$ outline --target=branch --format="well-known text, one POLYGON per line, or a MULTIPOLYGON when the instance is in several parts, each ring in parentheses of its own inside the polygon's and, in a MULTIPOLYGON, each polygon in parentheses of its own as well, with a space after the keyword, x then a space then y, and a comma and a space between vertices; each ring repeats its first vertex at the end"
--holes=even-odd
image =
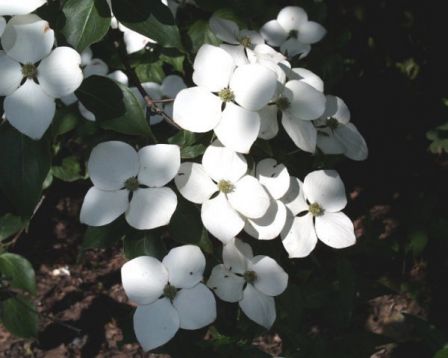
POLYGON ((168 99, 156 100, 151 97, 146 91, 143 86, 135 71, 130 64, 123 37, 123 33, 119 29, 115 29, 111 30, 113 41, 114 46, 117 51, 124 66, 127 74, 132 83, 134 84, 144 100, 148 109, 152 112, 156 114, 160 115, 170 124, 178 129, 181 129, 167 113, 156 104, 161 103, 173 101, 175 99, 168 99))

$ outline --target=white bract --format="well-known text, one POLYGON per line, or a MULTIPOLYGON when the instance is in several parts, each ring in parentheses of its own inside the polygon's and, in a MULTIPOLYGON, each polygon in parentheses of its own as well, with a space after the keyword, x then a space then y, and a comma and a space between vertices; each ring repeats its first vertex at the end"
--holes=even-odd
POLYGON ((24 15, 28 14, 32 12, 47 2, 46 0, 0 0, 0 15, 7 15, 11 16, 16 15, 24 15))
POLYGON ((368 153, 367 145, 363 137, 354 125, 350 121, 350 112, 344 101, 338 97, 327 95, 325 114, 322 115, 322 119, 318 121, 317 126, 318 128, 317 145, 322 152, 326 154, 343 154, 353 160, 361 161, 367 159, 368 153))
POLYGON ((79 87, 83 79, 82 71, 80 67, 81 57, 74 49, 67 47, 58 47, 52 51, 55 39, 54 33, 47 22, 33 14, 31 15, 15 16, 9 20, 1 37, 1 42, 3 49, 0 53, 0 96, 6 96, 4 103, 4 110, 6 118, 17 130, 34 139, 40 139, 51 123, 56 110, 55 99, 69 94, 79 87))
POLYGON ((296 178, 292 178, 290 188, 282 200, 290 210, 286 224, 281 236, 283 244, 291 258, 306 257, 313 251, 317 243, 318 239, 330 247, 338 249, 345 248, 355 244, 356 240, 352 221, 340 210, 345 208, 347 201, 344 185, 338 173, 333 170, 318 170, 310 173, 306 176, 303 183, 296 178))
MULTIPOLYGON (((179 92, 187 87, 185 83, 181 77, 177 75, 169 75, 164 78, 161 84, 153 82, 149 82, 141 83, 146 92, 151 98, 155 100, 168 99, 174 99, 179 92)), ((162 103, 161 107, 166 114, 170 117, 174 116, 173 115, 173 102, 162 103)), ((140 102, 143 108, 146 108, 146 103, 143 97, 136 87, 131 88, 131 89, 140 102)), ((152 114, 150 118, 150 124, 152 125, 160 123, 163 119, 162 115, 156 114, 152 114)))
POLYGON ((312 122, 312 121, 321 117, 325 110, 325 104, 326 100, 324 94, 302 79, 296 79, 287 81, 275 102, 268 105, 259 111, 261 122, 261 127, 259 137, 265 139, 270 139, 276 136, 278 132, 277 113, 281 112, 281 121, 284 128, 287 133, 297 147, 307 152, 314 153, 316 149, 317 131, 312 122))
POLYGON ((142 230, 147 230, 163 226, 168 224, 177 206, 177 198, 172 189, 164 186, 176 176, 180 166, 180 150, 178 146, 166 144, 149 145, 142 148, 137 152, 129 145, 123 142, 116 141, 102 142, 93 149, 88 162, 88 171, 94 186, 87 192, 81 209, 80 218, 81 222, 93 226, 102 226, 110 223, 124 213, 127 221, 132 227, 142 230))
POLYGON ((210 28, 220 40, 229 44, 236 45, 240 45, 247 48, 251 48, 258 44, 264 43, 264 39, 258 32, 250 30, 240 30, 237 24, 233 21, 216 16, 212 16, 209 21, 210 28))
POLYGON ((276 160, 272 158, 260 160, 256 167, 256 177, 270 195, 270 205, 265 214, 261 218, 255 219, 247 219, 244 229, 249 235, 260 240, 270 240, 279 236, 285 225, 287 214, 287 210, 285 205, 282 201, 278 200, 285 195, 289 188, 290 184, 290 177, 287 169, 283 164, 279 164, 276 160))
POLYGON ((216 301, 211 291, 201 282, 206 263, 205 257, 197 246, 185 245, 173 249, 163 258, 162 262, 153 257, 143 256, 135 258, 124 265, 121 270, 122 281, 124 289, 130 300, 138 305, 134 315, 134 331, 139 342, 145 351, 151 350, 166 343, 175 335, 179 328, 190 330, 198 329, 208 325, 216 319, 216 301))
POLYGON ((245 64, 237 67, 232 56, 221 48, 206 44, 201 47, 195 59, 194 65, 193 80, 197 86, 180 91, 175 100, 173 111, 173 119, 180 127, 193 132, 206 132, 213 130, 218 138, 224 145, 237 152, 248 153, 259 132, 260 126, 260 119, 257 111, 264 107, 272 98, 277 88, 276 74, 271 70, 259 64, 245 64))
POLYGON ((281 52, 286 54, 291 57, 299 54, 301 58, 307 56, 311 49, 310 45, 319 41, 325 36, 326 32, 325 28, 321 25, 315 22, 308 20, 308 15, 302 8, 295 6, 289 6, 282 9, 278 14, 277 19, 269 21, 259 30, 261 34, 269 45, 276 47, 280 47, 281 52))
POLYGON ((206 229, 218 239, 225 243, 235 237, 244 227, 246 218, 255 219, 263 217, 270 206, 270 199, 266 191, 255 177, 246 174, 247 170, 247 163, 242 155, 222 146, 219 142, 215 142, 205 150, 201 164, 189 162, 183 162, 175 179, 175 183, 179 191, 187 200, 202 205, 201 212, 202 221, 206 229), (217 192, 217 196, 211 197, 217 192))
POLYGON ((249 318, 258 324, 268 329, 272 326, 276 318, 276 311, 274 297, 283 293, 287 286, 288 280, 288 274, 280 267, 276 261, 269 257, 261 255, 253 256, 252 248, 247 244, 238 239, 233 239, 223 246, 223 263, 214 267, 207 284, 221 300, 228 302, 238 302, 241 309, 249 318))

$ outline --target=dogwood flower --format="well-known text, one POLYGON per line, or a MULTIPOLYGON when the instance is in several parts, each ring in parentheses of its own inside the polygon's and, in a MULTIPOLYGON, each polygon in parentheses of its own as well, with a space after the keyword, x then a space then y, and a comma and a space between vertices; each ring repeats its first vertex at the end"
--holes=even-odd
POLYGON ((322 152, 326 154, 343 154, 353 160, 361 161, 366 159, 368 155, 368 150, 366 142, 356 127, 350 121, 350 112, 344 101, 338 97, 327 95, 326 100, 326 109, 321 120, 317 121, 317 125, 319 129, 317 139, 317 145, 322 152))
POLYGON ((0 15, 7 15, 11 16, 16 15, 24 15, 28 14, 32 12, 43 5, 48 1, 44 0, 22 0, 18 1, 4 0, 0 0, 0 15))
POLYGON ((241 309, 246 315, 249 318, 258 324, 268 329, 272 326, 276 318, 276 312, 274 296, 277 296, 284 292, 288 283, 288 274, 280 267, 276 261, 267 256, 261 255, 253 256, 252 248, 247 244, 238 239, 233 239, 223 246, 223 263, 214 267, 207 284, 221 300, 228 302, 238 302, 241 309))
POLYGON ((264 39, 258 32, 250 30, 240 30, 238 26, 235 22, 215 15, 210 18, 209 22, 209 26, 211 30, 218 38, 224 42, 220 47, 227 51, 234 58, 236 65, 240 66, 249 63, 246 54, 246 49, 251 49, 260 44, 264 44, 264 39))
MULTIPOLYGON (((181 77, 177 75, 169 75, 164 78, 161 84, 153 82, 146 82, 141 84, 145 90, 151 98, 156 100, 165 99, 174 99, 179 92, 187 87, 185 83, 181 77)), ((173 117, 173 102, 167 102, 162 104, 162 109, 169 117, 173 117)), ((141 107, 146 108, 146 103, 144 99, 136 87, 131 88, 131 89, 141 103, 141 107)), ((157 114, 153 114, 150 118, 150 124, 153 125, 160 123, 163 119, 162 115, 157 114)))
POLYGON ((253 237, 262 240, 270 240, 279 236, 285 225, 287 214, 287 209, 284 203, 278 199, 284 196, 288 190, 290 185, 290 176, 286 167, 282 164, 277 163, 276 159, 268 158, 260 161, 256 167, 256 177, 270 195, 270 205, 266 213, 261 218, 255 219, 247 219, 245 224, 244 231, 253 237))
POLYGON ((326 100, 324 94, 307 83, 302 80, 290 80, 285 85, 282 91, 274 103, 268 105, 259 112, 261 120, 261 128, 259 133, 259 137, 265 139, 270 139, 276 136, 278 132, 277 115, 280 111, 282 125, 289 136, 297 147, 307 152, 314 153, 316 148, 317 135, 317 131, 312 122, 312 121, 321 117, 325 110, 325 104, 326 100))
POLYGON ((319 41, 325 36, 326 32, 325 28, 321 25, 315 22, 308 20, 308 15, 302 8, 295 6, 287 6, 278 13, 277 19, 269 21, 261 27, 260 32, 268 44, 275 47, 280 47, 281 52, 286 54, 290 57, 301 54, 301 58, 305 57, 311 50, 311 45, 319 41))
POLYGON ((218 239, 225 243, 237 235, 245 227, 245 218, 255 219, 263 217, 270 205, 270 199, 265 190, 256 178, 247 174, 247 163, 242 155, 222 146, 219 142, 215 141, 212 145, 207 148, 202 159, 202 164, 190 162, 183 162, 175 179, 175 184, 182 196, 192 202, 202 205, 201 210, 202 221, 206 229, 218 239), (212 195, 218 192, 217 196, 212 195))
POLYGON ((198 247, 193 245, 185 245, 173 249, 165 256, 161 262, 155 258, 147 256, 138 257, 124 264, 121 270, 122 281, 124 289, 130 300, 138 305, 133 318, 134 330, 138 341, 146 352, 166 343, 175 335, 179 328, 190 330, 198 329, 208 325, 216 319, 216 301, 211 291, 201 282, 206 263, 204 256, 198 247))
POLYGON ((55 98, 59 98, 73 92, 81 83, 84 77, 80 68, 81 57, 74 49, 67 47, 58 47, 52 51, 55 39, 54 33, 47 22, 32 13, 31 15, 16 16, 10 19, 5 28, 1 39, 1 43, 4 51, 0 51, 0 96, 6 96, 4 103, 4 110, 6 118, 17 130, 34 139, 40 139, 51 123, 55 113, 55 98))
POLYGON ((318 239, 330 247, 338 249, 345 248, 355 244, 356 240, 353 224, 349 218, 340 211, 346 206, 347 200, 344 185, 338 173, 333 170, 320 170, 309 173, 305 178, 303 184, 297 178, 293 179, 289 190, 282 199, 290 210, 285 227, 281 235, 283 244, 286 250, 291 258, 308 256, 314 249, 317 243, 318 239))
POLYGON ((80 219, 82 223, 93 226, 101 226, 110 223, 124 213, 127 221, 132 227, 142 230, 148 230, 168 224, 177 206, 177 198, 173 190, 164 186, 174 178, 180 168, 180 149, 177 145, 160 144, 146 146, 137 151, 126 143, 118 141, 108 141, 97 145, 92 151, 87 166, 90 177, 94 185, 87 193, 81 208, 80 219))
POLYGON ((193 82, 198 86, 181 90, 176 97, 173 109, 173 119, 178 125, 187 130, 201 133, 213 130, 218 138, 224 145, 237 152, 247 153, 257 137, 260 127, 260 116, 255 112, 265 106, 272 99, 277 87, 275 72, 259 64, 248 64, 236 67, 234 60, 224 49, 206 44, 200 48, 194 62, 193 82))

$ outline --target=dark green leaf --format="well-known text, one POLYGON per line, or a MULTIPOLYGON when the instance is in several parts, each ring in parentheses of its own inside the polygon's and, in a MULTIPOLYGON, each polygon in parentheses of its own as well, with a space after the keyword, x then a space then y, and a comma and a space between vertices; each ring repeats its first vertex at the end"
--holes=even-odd
POLYGON ((38 315, 34 304, 22 297, 17 297, 15 298, 11 298, 4 301, 0 304, 0 313, 1 321, 5 328, 13 334, 20 337, 27 338, 36 337, 38 332, 38 315))
POLYGON ((63 32, 68 42, 79 52, 81 52, 92 44, 101 40, 105 35, 109 29, 111 21, 111 12, 106 0, 67 0, 64 5, 62 10, 65 16, 66 20, 63 32))
POLYGON ((140 64, 135 67, 135 71, 139 79, 142 83, 147 82, 154 82, 161 83, 165 76, 161 60, 156 62, 146 63, 140 64))
POLYGON ((74 129, 80 120, 80 116, 73 112, 73 111, 66 107, 62 109, 57 111, 52 124, 52 130, 53 138, 66 133, 74 129))
POLYGON ((160 230, 155 230, 151 231, 143 232, 138 232, 133 235, 127 236, 124 240, 124 252, 126 257, 130 260, 136 257, 143 256, 150 256, 162 259, 165 255, 167 251, 164 240, 160 234, 160 230))
POLYGON ((143 109, 141 104, 136 97, 128 87, 102 76, 91 76, 83 81, 82 85, 77 89, 76 94, 81 102, 85 105, 87 109, 94 113, 101 127, 125 134, 136 135, 150 136, 151 131, 143 109))
POLYGON ((0 217, 0 241, 1 241, 15 234, 21 230, 27 225, 27 221, 17 216, 10 214, 5 214, 4 216, 0 217))
POLYGON ((31 264, 26 259, 21 256, 15 254, 9 253, 4 253, 0 255, 0 272, 3 277, 10 282, 11 287, 27 291, 33 294, 36 292, 35 272, 31 264))
POLYGON ((50 169, 51 159, 50 149, 48 143, 44 140, 38 141, 34 141, 23 135, 8 125, 3 125, 0 129, 0 187, 5 195, 10 201, 20 215, 27 216, 31 216, 41 197, 42 185, 50 169))
POLYGON ((197 144, 199 145, 188 146, 190 147, 185 147, 181 149, 181 155, 182 159, 192 159, 196 158, 204 153, 207 147, 206 146, 202 144, 197 144))
POLYGON ((158 42, 161 46, 181 48, 180 34, 170 10, 158 0, 112 0, 112 6, 114 14, 121 23, 127 27, 158 42))
POLYGON ((88 227, 85 233, 84 238, 82 245, 82 249, 106 248, 111 247, 117 243, 121 239, 122 239, 129 229, 124 218, 121 217, 110 224, 104 226, 96 227, 88 227))
POLYGON ((194 133, 186 130, 181 130, 178 132, 173 136, 167 139, 170 144, 176 144, 180 146, 181 147, 190 146, 196 142, 197 138, 197 134, 194 133))
POLYGON ((194 204, 189 202, 182 198, 179 198, 177 208, 171 219, 169 226, 171 235, 173 239, 180 243, 187 244, 197 244, 201 239, 203 228, 199 209, 194 204))
POLYGON ((205 44, 219 45, 220 41, 214 34, 210 29, 207 21, 201 20, 197 20, 188 30, 188 34, 190 38, 193 52, 197 52, 200 47, 205 44))
POLYGON ((63 159, 61 166, 52 166, 52 172, 53 176, 63 181, 68 182, 72 182, 84 178, 81 172, 81 165, 76 157, 71 156, 63 159))
POLYGON ((448 358, 448 348, 444 348, 444 349, 438 351, 433 358, 448 358))

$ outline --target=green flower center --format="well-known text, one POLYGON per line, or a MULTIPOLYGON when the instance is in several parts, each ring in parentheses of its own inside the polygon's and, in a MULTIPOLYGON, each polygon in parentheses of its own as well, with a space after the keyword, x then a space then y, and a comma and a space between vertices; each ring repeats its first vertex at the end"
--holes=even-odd
POLYGON ((125 181, 124 187, 128 190, 132 192, 137 190, 138 189, 140 184, 137 178, 135 177, 131 177, 125 181))
POLYGON ((252 271, 246 271, 243 276, 244 280, 248 283, 252 283, 256 281, 257 280, 257 276, 256 272, 252 271))
POLYGON ((314 203, 309 205, 309 212, 314 216, 319 216, 323 214, 324 212, 324 211, 318 203, 314 203))
POLYGON ((29 78, 32 79, 36 77, 38 72, 36 66, 32 64, 26 64, 22 66, 22 73, 25 78, 29 78))
POLYGON ((293 38, 297 39, 298 37, 298 31, 296 30, 291 30, 289 33, 289 38, 293 38))
POLYGON ((245 36, 241 38, 240 39, 240 43, 243 47, 248 48, 252 48, 252 43, 250 37, 246 36, 245 36))
POLYGON ((339 126, 339 122, 335 118, 331 118, 327 120, 327 125, 330 129, 334 130, 339 126))
POLYGON ((234 100, 235 98, 235 96, 233 92, 230 88, 225 88, 218 92, 218 94, 219 98, 224 102, 230 102, 234 100))
POLYGON ((229 181, 225 180, 221 180, 220 182, 219 180, 218 187, 219 191, 225 194, 232 193, 235 188, 235 186, 229 181))
POLYGON ((284 97, 280 97, 276 102, 277 107, 282 111, 286 109, 290 106, 290 102, 288 98, 284 97))
POLYGON ((172 300, 176 297, 177 293, 177 291, 176 287, 173 286, 168 283, 164 288, 163 293, 164 296, 171 300, 172 300))

